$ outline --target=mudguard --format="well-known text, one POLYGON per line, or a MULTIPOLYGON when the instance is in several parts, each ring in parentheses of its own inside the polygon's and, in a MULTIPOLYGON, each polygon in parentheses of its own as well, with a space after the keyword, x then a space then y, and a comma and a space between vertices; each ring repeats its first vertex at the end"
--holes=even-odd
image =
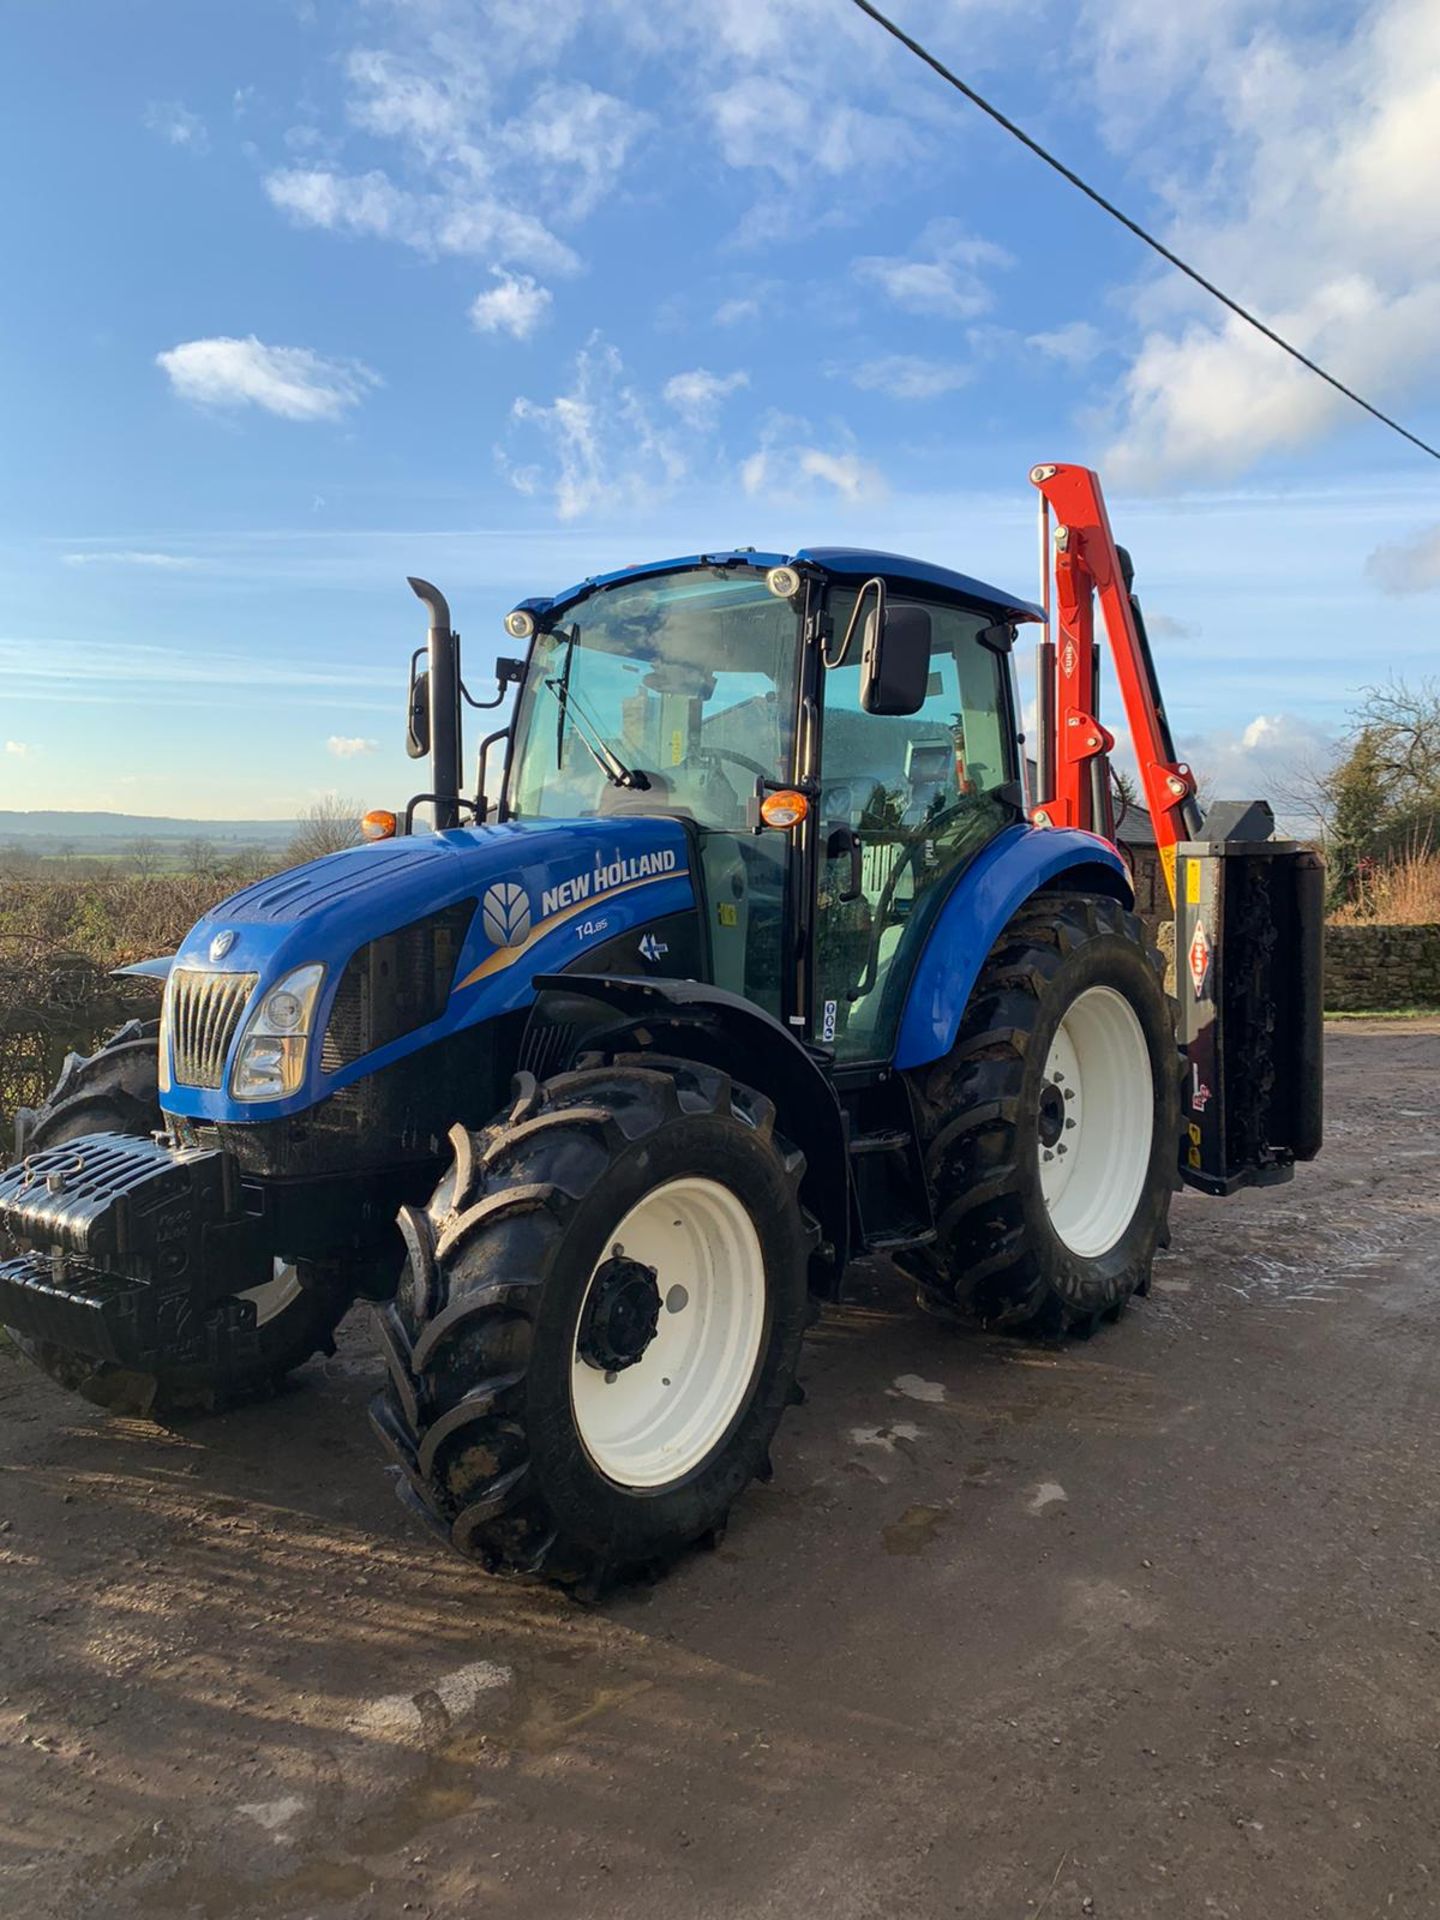
POLYGON ((176 955, 171 954, 144 959, 124 966, 110 969, 111 977, 129 977, 152 978, 163 983, 167 979, 175 963, 176 955))
POLYGON ((1017 909, 1041 887, 1058 884, 1108 895, 1132 907, 1133 893, 1123 861, 1110 842, 1080 830, 1040 829, 1017 824, 1001 833, 964 870, 940 911, 914 973, 900 1023, 894 1063, 899 1069, 917 1068, 944 1056, 953 1045, 964 1010, 987 954, 1017 909))

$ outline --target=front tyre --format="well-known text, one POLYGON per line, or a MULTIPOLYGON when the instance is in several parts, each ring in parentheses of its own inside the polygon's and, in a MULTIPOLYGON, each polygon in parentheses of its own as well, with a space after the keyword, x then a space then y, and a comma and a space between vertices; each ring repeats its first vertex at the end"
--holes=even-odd
POLYGON ((531 1574, 587 1590, 666 1563, 687 1545, 722 1530, 731 1504, 753 1477, 767 1475, 770 1442, 789 1399, 809 1308, 807 1274, 811 1235, 797 1198, 804 1159, 776 1134, 771 1104, 711 1067, 642 1055, 536 1082, 522 1075, 515 1108, 478 1135, 454 1130, 455 1160, 426 1209, 401 1212, 410 1256, 394 1303, 377 1314, 390 1376, 372 1411, 378 1431, 404 1471, 403 1488, 452 1544, 493 1572, 531 1574))
POLYGON ((1101 1317, 1116 1317, 1132 1294, 1148 1291, 1154 1254, 1165 1239, 1171 1194, 1178 1183, 1180 1065, 1171 1003, 1139 921, 1111 899, 1081 894, 1040 894, 1020 909, 986 960, 950 1055, 911 1076, 938 1229, 936 1245, 906 1258, 926 1305, 985 1324, 1047 1336, 1090 1332, 1101 1317))

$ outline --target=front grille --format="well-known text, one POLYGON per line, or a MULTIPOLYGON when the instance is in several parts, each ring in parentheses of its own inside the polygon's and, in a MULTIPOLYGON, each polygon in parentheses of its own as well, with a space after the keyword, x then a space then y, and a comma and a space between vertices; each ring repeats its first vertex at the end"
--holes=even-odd
POLYGON ((187 1086, 214 1089, 222 1087, 225 1061, 238 1024, 259 978, 257 973, 223 973, 177 968, 172 976, 168 1018, 175 1083, 187 1086))
POLYGON ((448 1000, 459 955, 474 911, 475 901, 467 898, 368 943, 352 955, 337 987, 322 1045, 322 1068, 332 1074, 367 1054, 439 1018, 448 1000))

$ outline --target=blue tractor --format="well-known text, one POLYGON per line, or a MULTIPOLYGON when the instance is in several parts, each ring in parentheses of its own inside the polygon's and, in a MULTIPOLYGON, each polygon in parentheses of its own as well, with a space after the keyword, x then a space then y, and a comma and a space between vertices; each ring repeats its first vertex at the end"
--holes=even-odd
MULTIPOLYGON (((1310 935, 1307 906, 1281 939, 1250 936, 1243 983, 1225 988, 1217 895, 1196 1035, 1209 1043, 1204 1128, 1228 1117, 1230 1163, 1200 1165, 1198 1078, 1115 844, 1099 832, 1036 824, 1010 649, 1043 609, 972 577, 900 555, 816 547, 792 554, 718 551, 598 577, 515 608, 505 627, 525 657, 498 663, 517 691, 510 723, 486 742, 477 792, 460 794, 460 711, 466 697, 444 597, 411 582, 430 608, 428 665, 411 667, 410 750, 430 754, 431 790, 385 836, 253 884, 207 914, 156 972, 165 975, 159 1024, 133 1023, 88 1059, 74 1057, 46 1106, 20 1115, 17 1164, 0 1176, 0 1321, 53 1378, 109 1407, 164 1418, 262 1397, 329 1341, 356 1298, 373 1301, 386 1362, 374 1417, 404 1494, 464 1555, 590 1589, 722 1530, 795 1399, 801 1336, 858 1254, 891 1254, 939 1316, 1056 1338, 1089 1332, 1147 1289, 1181 1170, 1215 1191, 1279 1176, 1317 1146, 1313 993, 1274 991, 1275 971, 1310 935), (1278 1070, 1237 1146, 1232 1054, 1268 1019, 1278 1070)), ((1202 889, 1306 865, 1288 849, 1193 847, 1202 889)))

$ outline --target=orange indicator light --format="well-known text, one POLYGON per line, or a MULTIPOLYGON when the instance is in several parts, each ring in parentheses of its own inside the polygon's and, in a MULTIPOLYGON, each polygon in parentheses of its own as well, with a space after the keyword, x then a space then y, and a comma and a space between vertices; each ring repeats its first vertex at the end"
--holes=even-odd
POLYGON ((795 790, 783 790, 768 795, 761 801, 760 812, 764 824, 777 829, 789 829, 804 821, 809 811, 809 804, 805 795, 795 790))

